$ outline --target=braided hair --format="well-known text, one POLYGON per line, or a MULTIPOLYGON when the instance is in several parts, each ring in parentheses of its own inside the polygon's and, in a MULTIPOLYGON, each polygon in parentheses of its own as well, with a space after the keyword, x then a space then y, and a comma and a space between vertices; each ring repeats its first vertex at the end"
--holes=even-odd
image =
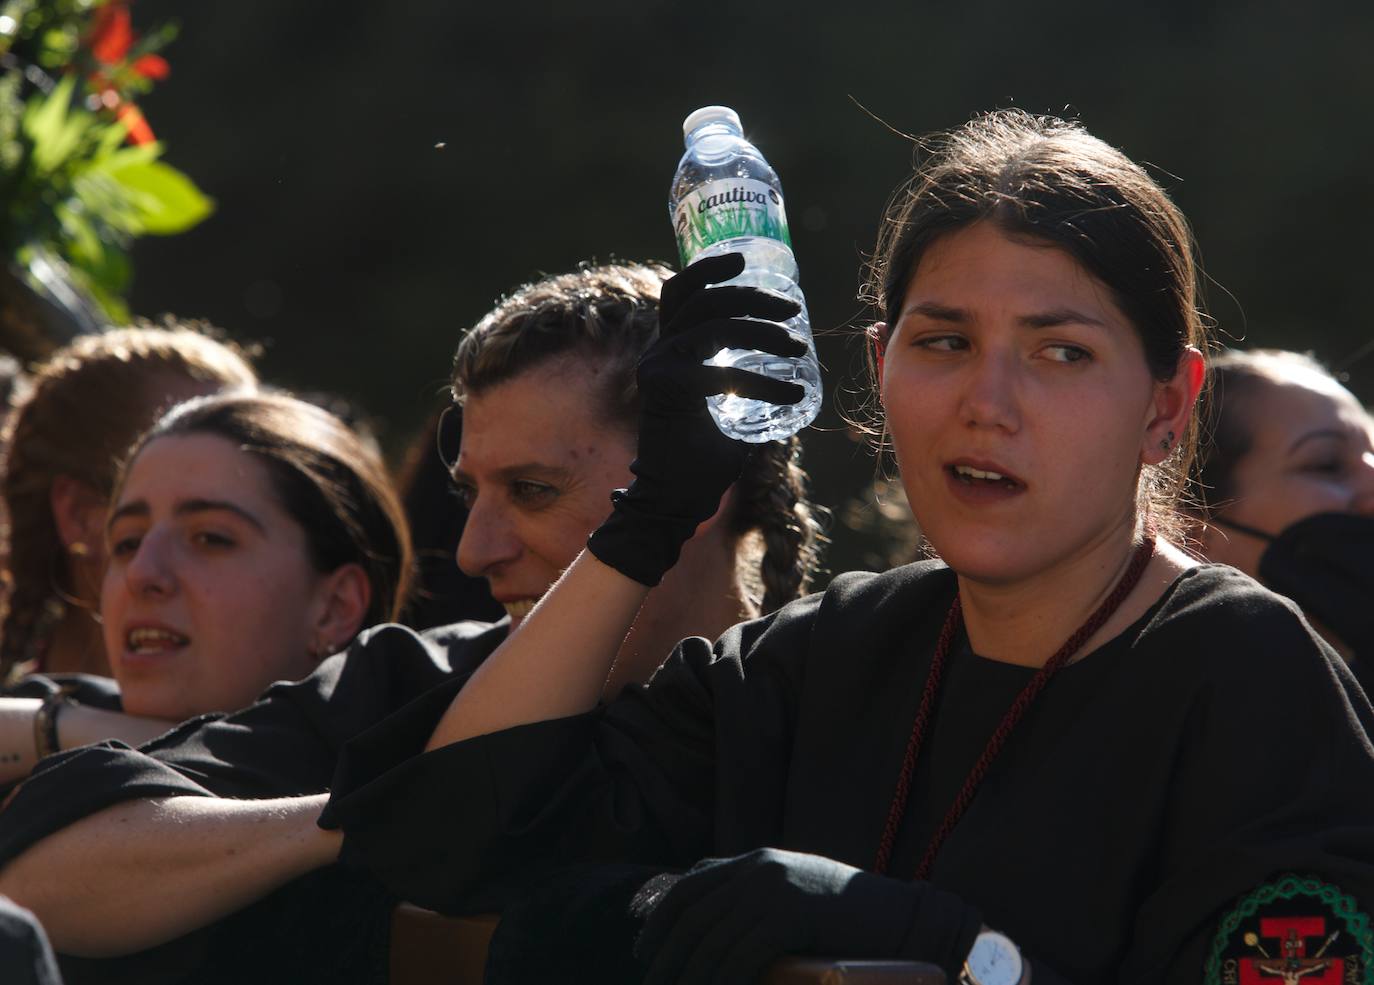
POLYGON ((801 439, 794 437, 761 445, 737 483, 735 511, 730 519, 732 532, 742 537, 754 534, 761 544, 750 551, 758 560, 747 568, 745 583, 762 613, 770 612, 807 592, 819 567, 821 547, 824 541, 820 520, 821 509, 806 499, 807 476, 800 463, 801 439))

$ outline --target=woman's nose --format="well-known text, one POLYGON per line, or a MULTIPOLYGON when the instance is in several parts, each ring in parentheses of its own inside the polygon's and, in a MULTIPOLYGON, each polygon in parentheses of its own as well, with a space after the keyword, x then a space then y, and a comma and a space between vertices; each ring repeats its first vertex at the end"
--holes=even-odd
POLYGON ((141 539, 133 555, 125 564, 125 578, 131 590, 139 594, 172 594, 176 588, 175 565, 171 555, 175 547, 168 536, 156 531, 151 531, 141 539))
POLYGON ((515 560, 521 554, 521 545, 502 506, 486 502, 480 495, 470 509, 457 550, 457 562, 460 569, 469 576, 485 577, 502 564, 515 560))
POLYGON ((1019 429, 1019 413, 1016 400, 1016 374, 1013 355, 1008 353, 984 352, 969 363, 959 411, 965 423, 975 427, 996 428, 1013 433, 1019 429))

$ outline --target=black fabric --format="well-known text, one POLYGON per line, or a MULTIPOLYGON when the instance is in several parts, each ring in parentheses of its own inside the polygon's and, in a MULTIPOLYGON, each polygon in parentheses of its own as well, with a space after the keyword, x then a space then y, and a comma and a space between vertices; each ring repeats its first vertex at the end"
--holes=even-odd
POLYGON ((118 683, 111 678, 85 674, 36 674, 23 677, 3 692, 5 697, 32 698, 44 698, 56 693, 65 687, 73 701, 106 711, 122 711, 122 702, 118 683))
MULTIPOLYGON (((211 715, 190 721, 137 750, 113 740, 58 754, 43 760, 0 814, 0 865, 42 837, 106 807, 132 799, 169 796, 272 798, 327 792, 343 742, 437 686, 463 680, 507 634, 508 622, 495 624, 464 623, 420 634, 398 626, 377 627, 362 634, 346 653, 330 657, 304 681, 274 685, 253 706, 232 715, 211 715)), ((389 917, 396 898, 367 873, 333 865, 298 879, 257 903, 205 929, 139 954, 104 961, 59 957, 69 985, 83 983, 256 983, 318 981, 371 983, 385 980, 389 917)))
POLYGON ((635 904, 646 884, 661 878, 660 868, 630 865, 577 866, 554 873, 526 892, 503 911, 489 946, 484 978, 485 985, 524 985, 552 981, 563 985, 640 985, 648 966, 633 953, 633 945, 643 925, 644 909, 635 904))
POLYGON ((752 983, 774 961, 785 954, 879 958, 919 958, 941 966, 950 980, 955 979, 982 923, 978 911, 963 901, 928 884, 887 878, 816 855, 760 848, 735 858, 703 860, 662 894, 645 921, 635 952, 652 963, 643 985, 709 985, 713 982, 752 983))
POLYGON ((1354 652, 1357 660, 1374 661, 1374 607, 1369 603, 1374 596, 1374 517, 1344 513, 1319 513, 1299 520, 1280 531, 1260 556, 1259 577, 1274 590, 1295 600, 1312 618, 1331 631, 1354 652))
POLYGON ((0 981, 8 985, 62 985, 55 958, 43 930, 31 913, 0 895, 0 981))
MULTIPOLYGON (((1046 981, 1196 982, 1218 918, 1239 896, 1284 870, 1315 874, 1355 895, 1367 912, 1374 897, 1374 755, 1368 736, 1374 713, 1347 670, 1289 603, 1225 566, 1203 566, 1181 576, 1145 620, 1062 671, 1026 715, 936 861, 930 882, 980 908, 987 923, 1015 939, 1046 981)), ((443 708, 419 704, 348 744, 323 823, 343 826, 349 852, 372 867, 398 894, 448 912, 490 909, 515 887, 576 861, 627 861, 685 868, 705 856, 736 856, 765 845, 821 855, 861 868, 872 864, 934 644, 955 586, 951 572, 925 562, 881 575, 842 575, 827 592, 728 631, 714 647, 700 639, 685 640, 651 682, 594 713, 492 733, 417 756, 443 708)), ((913 804, 896 843, 892 872, 913 873, 922 847, 916 833, 949 804, 913 804)))
POLYGON ((802 387, 734 367, 704 364, 722 349, 750 349, 791 356, 803 355, 807 348, 774 319, 787 319, 799 312, 797 302, 762 288, 737 285, 707 288, 741 274, 745 266, 742 254, 732 253, 699 260, 663 284, 660 307, 661 334, 637 364, 637 381, 640 404, 637 455, 630 467, 636 478, 628 489, 613 493, 614 513, 591 535, 587 546, 598 559, 643 585, 654 586, 676 562, 682 546, 718 508, 723 495, 739 476, 749 453, 749 445, 724 437, 709 414, 705 397, 726 392, 777 403, 795 403, 804 395, 802 387))

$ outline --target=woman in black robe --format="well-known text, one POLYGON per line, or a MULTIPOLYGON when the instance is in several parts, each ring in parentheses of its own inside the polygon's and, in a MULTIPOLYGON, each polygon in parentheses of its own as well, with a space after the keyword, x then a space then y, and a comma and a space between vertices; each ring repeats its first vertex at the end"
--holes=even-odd
MULTIPOLYGON (((508 615, 497 623, 464 622, 418 634, 398 625, 376 626, 301 682, 276 684, 244 711, 195 719, 135 751, 120 743, 96 744, 46 759, 0 813, 0 887, 42 916, 70 979, 108 983, 377 982, 387 967, 390 897, 367 873, 334 865, 342 839, 316 825, 343 743, 434 689, 447 700, 574 558, 602 516, 608 495, 630 477, 637 405, 633 376, 637 359, 658 337, 657 301, 666 268, 616 263, 545 278, 509 295, 468 333, 458 351, 453 388, 465 417, 454 481, 470 513, 458 551, 463 570, 486 580, 508 615)), ((804 489, 796 440, 761 446, 714 521, 703 524, 676 573, 649 601, 638 632, 625 642, 619 674, 602 684, 612 690, 649 675, 685 633, 718 633, 740 620, 802 595, 815 566, 817 529, 804 489)))
POLYGON ((1171 503, 1192 453, 1204 341, 1188 230, 1176 207, 1139 166, 1072 123, 1001 111, 945 135, 888 215, 873 271, 876 390, 915 518, 942 559, 875 575, 843 575, 827 591, 708 641, 687 639, 648 684, 599 707, 600 686, 642 599, 736 473, 747 452, 715 431, 704 396, 725 389, 777 402, 796 398, 782 385, 700 364, 719 348, 781 343, 756 290, 718 285, 742 269, 737 255, 699 261, 664 287, 663 339, 639 364, 642 410, 635 480, 544 603, 452 699, 438 691, 349 745, 324 822, 345 830, 344 857, 371 868, 409 899, 452 912, 502 905, 562 864, 620 861, 691 869, 669 889, 653 886, 639 902, 649 913, 636 947, 652 982, 748 981, 779 954, 926 960, 982 985, 1028 982, 1366 981, 1374 956, 1367 913, 1374 896, 1374 762, 1370 707, 1342 664, 1288 603, 1228 567, 1199 565, 1169 541, 1178 523, 1171 503))
POLYGON ((412 555, 400 505, 381 460, 350 427, 326 410, 290 397, 238 391, 181 403, 139 437, 112 484, 111 552, 102 567, 98 620, 113 678, 82 674, 29 675, 0 700, 0 785, 19 781, 45 755, 108 738, 135 744, 153 740, 186 718, 237 709, 275 681, 301 679, 364 627, 393 619, 407 600, 412 555))

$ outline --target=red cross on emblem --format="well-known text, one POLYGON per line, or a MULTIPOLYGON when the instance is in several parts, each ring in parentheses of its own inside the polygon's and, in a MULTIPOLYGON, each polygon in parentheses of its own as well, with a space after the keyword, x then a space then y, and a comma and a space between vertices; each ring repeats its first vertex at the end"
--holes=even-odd
POLYGON ((1327 949, 1339 933, 1326 934, 1326 919, 1319 916, 1261 917, 1259 935, 1246 935, 1246 942, 1258 952, 1258 956, 1242 958, 1239 963, 1240 985, 1342 985, 1345 961, 1337 957, 1324 957, 1327 949), (1308 956, 1309 942, 1315 942, 1315 952, 1308 956))

